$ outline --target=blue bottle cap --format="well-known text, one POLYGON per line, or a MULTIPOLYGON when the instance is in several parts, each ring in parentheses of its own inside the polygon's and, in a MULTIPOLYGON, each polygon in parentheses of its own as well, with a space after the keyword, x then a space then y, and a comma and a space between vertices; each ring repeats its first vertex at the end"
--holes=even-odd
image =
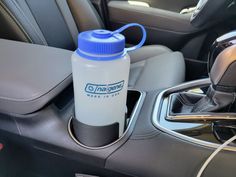
POLYGON ((77 54, 78 54, 84 58, 92 60, 101 60, 99 61, 113 60, 121 57, 126 54, 127 51, 131 51, 141 47, 144 43, 146 39, 146 32, 143 26, 135 23, 134 23, 123 26, 119 29, 115 31, 103 30, 103 29, 87 31, 80 33, 78 37, 78 49, 76 50, 77 54), (143 33, 143 38, 139 44, 133 47, 129 48, 125 48, 125 38, 120 32, 132 26, 138 26, 142 29, 143 33))

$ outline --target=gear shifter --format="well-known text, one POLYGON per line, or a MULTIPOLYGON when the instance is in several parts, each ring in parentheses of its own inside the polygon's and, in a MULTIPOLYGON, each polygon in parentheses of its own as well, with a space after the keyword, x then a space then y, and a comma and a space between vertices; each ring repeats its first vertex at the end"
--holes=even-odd
POLYGON ((224 35, 219 38, 214 42, 209 54, 209 75, 211 83, 206 95, 195 94, 187 92, 183 92, 175 93, 170 96, 169 105, 169 119, 173 120, 177 119, 181 120, 184 116, 184 120, 189 120, 193 117, 197 119, 205 120, 206 117, 210 117, 211 120, 227 119, 227 116, 223 117, 218 114, 223 113, 227 114, 228 112, 227 108, 235 102, 236 82, 236 31, 224 35), (212 119, 213 116, 210 115, 214 113, 214 118, 212 119))
POLYGON ((210 49, 210 51, 208 57, 208 71, 209 73, 218 55, 225 49, 235 44, 236 44, 236 30, 228 33, 225 33, 227 34, 221 36, 215 40, 210 49))
POLYGON ((233 45, 223 50, 217 57, 210 71, 209 76, 211 81, 211 85, 208 90, 206 96, 199 100, 193 107, 192 112, 207 112, 218 111, 223 108, 229 105, 235 101, 236 81, 236 45, 233 45))
POLYGON ((235 92, 236 90, 236 48, 236 44, 234 45, 229 47, 224 50, 219 54, 214 63, 212 67, 209 75, 213 86, 215 90, 217 90, 225 92, 235 92))

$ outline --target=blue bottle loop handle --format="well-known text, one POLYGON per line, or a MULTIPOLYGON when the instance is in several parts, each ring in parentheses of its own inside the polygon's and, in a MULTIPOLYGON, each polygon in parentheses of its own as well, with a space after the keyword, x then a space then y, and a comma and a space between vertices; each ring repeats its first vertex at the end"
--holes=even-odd
POLYGON ((131 23, 129 24, 128 24, 124 26, 119 29, 112 32, 112 35, 118 33, 120 33, 130 27, 132 27, 136 26, 141 28, 143 34, 142 39, 139 43, 139 44, 136 45, 132 47, 126 48, 125 47, 125 51, 127 51, 127 52, 135 50, 141 47, 142 47, 146 40, 146 32, 145 28, 141 25, 137 23, 131 23))

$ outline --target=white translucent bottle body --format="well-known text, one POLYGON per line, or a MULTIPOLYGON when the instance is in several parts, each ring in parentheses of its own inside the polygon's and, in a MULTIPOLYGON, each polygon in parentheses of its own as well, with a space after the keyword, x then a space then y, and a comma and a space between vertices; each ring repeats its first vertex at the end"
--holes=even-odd
POLYGON ((110 125, 115 123, 119 123, 119 137, 123 134, 124 130, 126 102, 128 83, 129 72, 130 66, 130 58, 128 54, 127 54, 121 58, 116 59, 107 61, 98 61, 94 60, 86 59, 78 55, 75 51, 72 56, 72 60, 73 82, 74 86, 75 108, 75 115, 76 119, 83 123, 87 125, 94 126, 103 126, 110 125))

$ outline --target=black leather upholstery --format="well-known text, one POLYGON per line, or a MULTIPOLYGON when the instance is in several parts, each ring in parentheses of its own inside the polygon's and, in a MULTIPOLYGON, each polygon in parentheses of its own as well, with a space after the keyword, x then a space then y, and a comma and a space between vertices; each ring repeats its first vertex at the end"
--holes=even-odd
MULTIPOLYGON (((69 27, 73 24, 68 24, 67 20, 64 17, 64 12, 60 9, 63 8, 59 5, 64 5, 58 3, 54 0, 41 1, 31 0, 1 0, 0 5, 6 12, 1 12, 2 14, 7 13, 13 20, 15 25, 7 29, 4 34, 8 33, 10 37, 12 33, 13 34, 17 35, 9 38, 15 40, 21 40, 23 37, 28 39, 23 41, 28 42, 62 48, 72 50, 76 47, 74 38, 76 38, 77 33, 73 37, 69 27), (20 34, 15 34, 16 28, 23 32, 20 34)), ((9 23, 9 19, 5 18, 0 22, 9 23)), ((7 37, 0 34, 2 39, 7 37)), ((67 7, 63 7, 64 10, 67 7)))
POLYGON ((0 0, 0 23, 5 25, 0 34, 0 38, 3 38, 28 42, 45 45, 72 50, 76 49, 78 31, 82 31, 91 29, 102 28, 103 26, 102 22, 97 13, 89 1, 85 0, 44 0, 40 1, 36 0, 0 0), (16 30, 21 32, 15 33, 16 30), (8 18, 4 17, 8 14, 8 18), (7 29, 5 26, 9 26, 7 29))

